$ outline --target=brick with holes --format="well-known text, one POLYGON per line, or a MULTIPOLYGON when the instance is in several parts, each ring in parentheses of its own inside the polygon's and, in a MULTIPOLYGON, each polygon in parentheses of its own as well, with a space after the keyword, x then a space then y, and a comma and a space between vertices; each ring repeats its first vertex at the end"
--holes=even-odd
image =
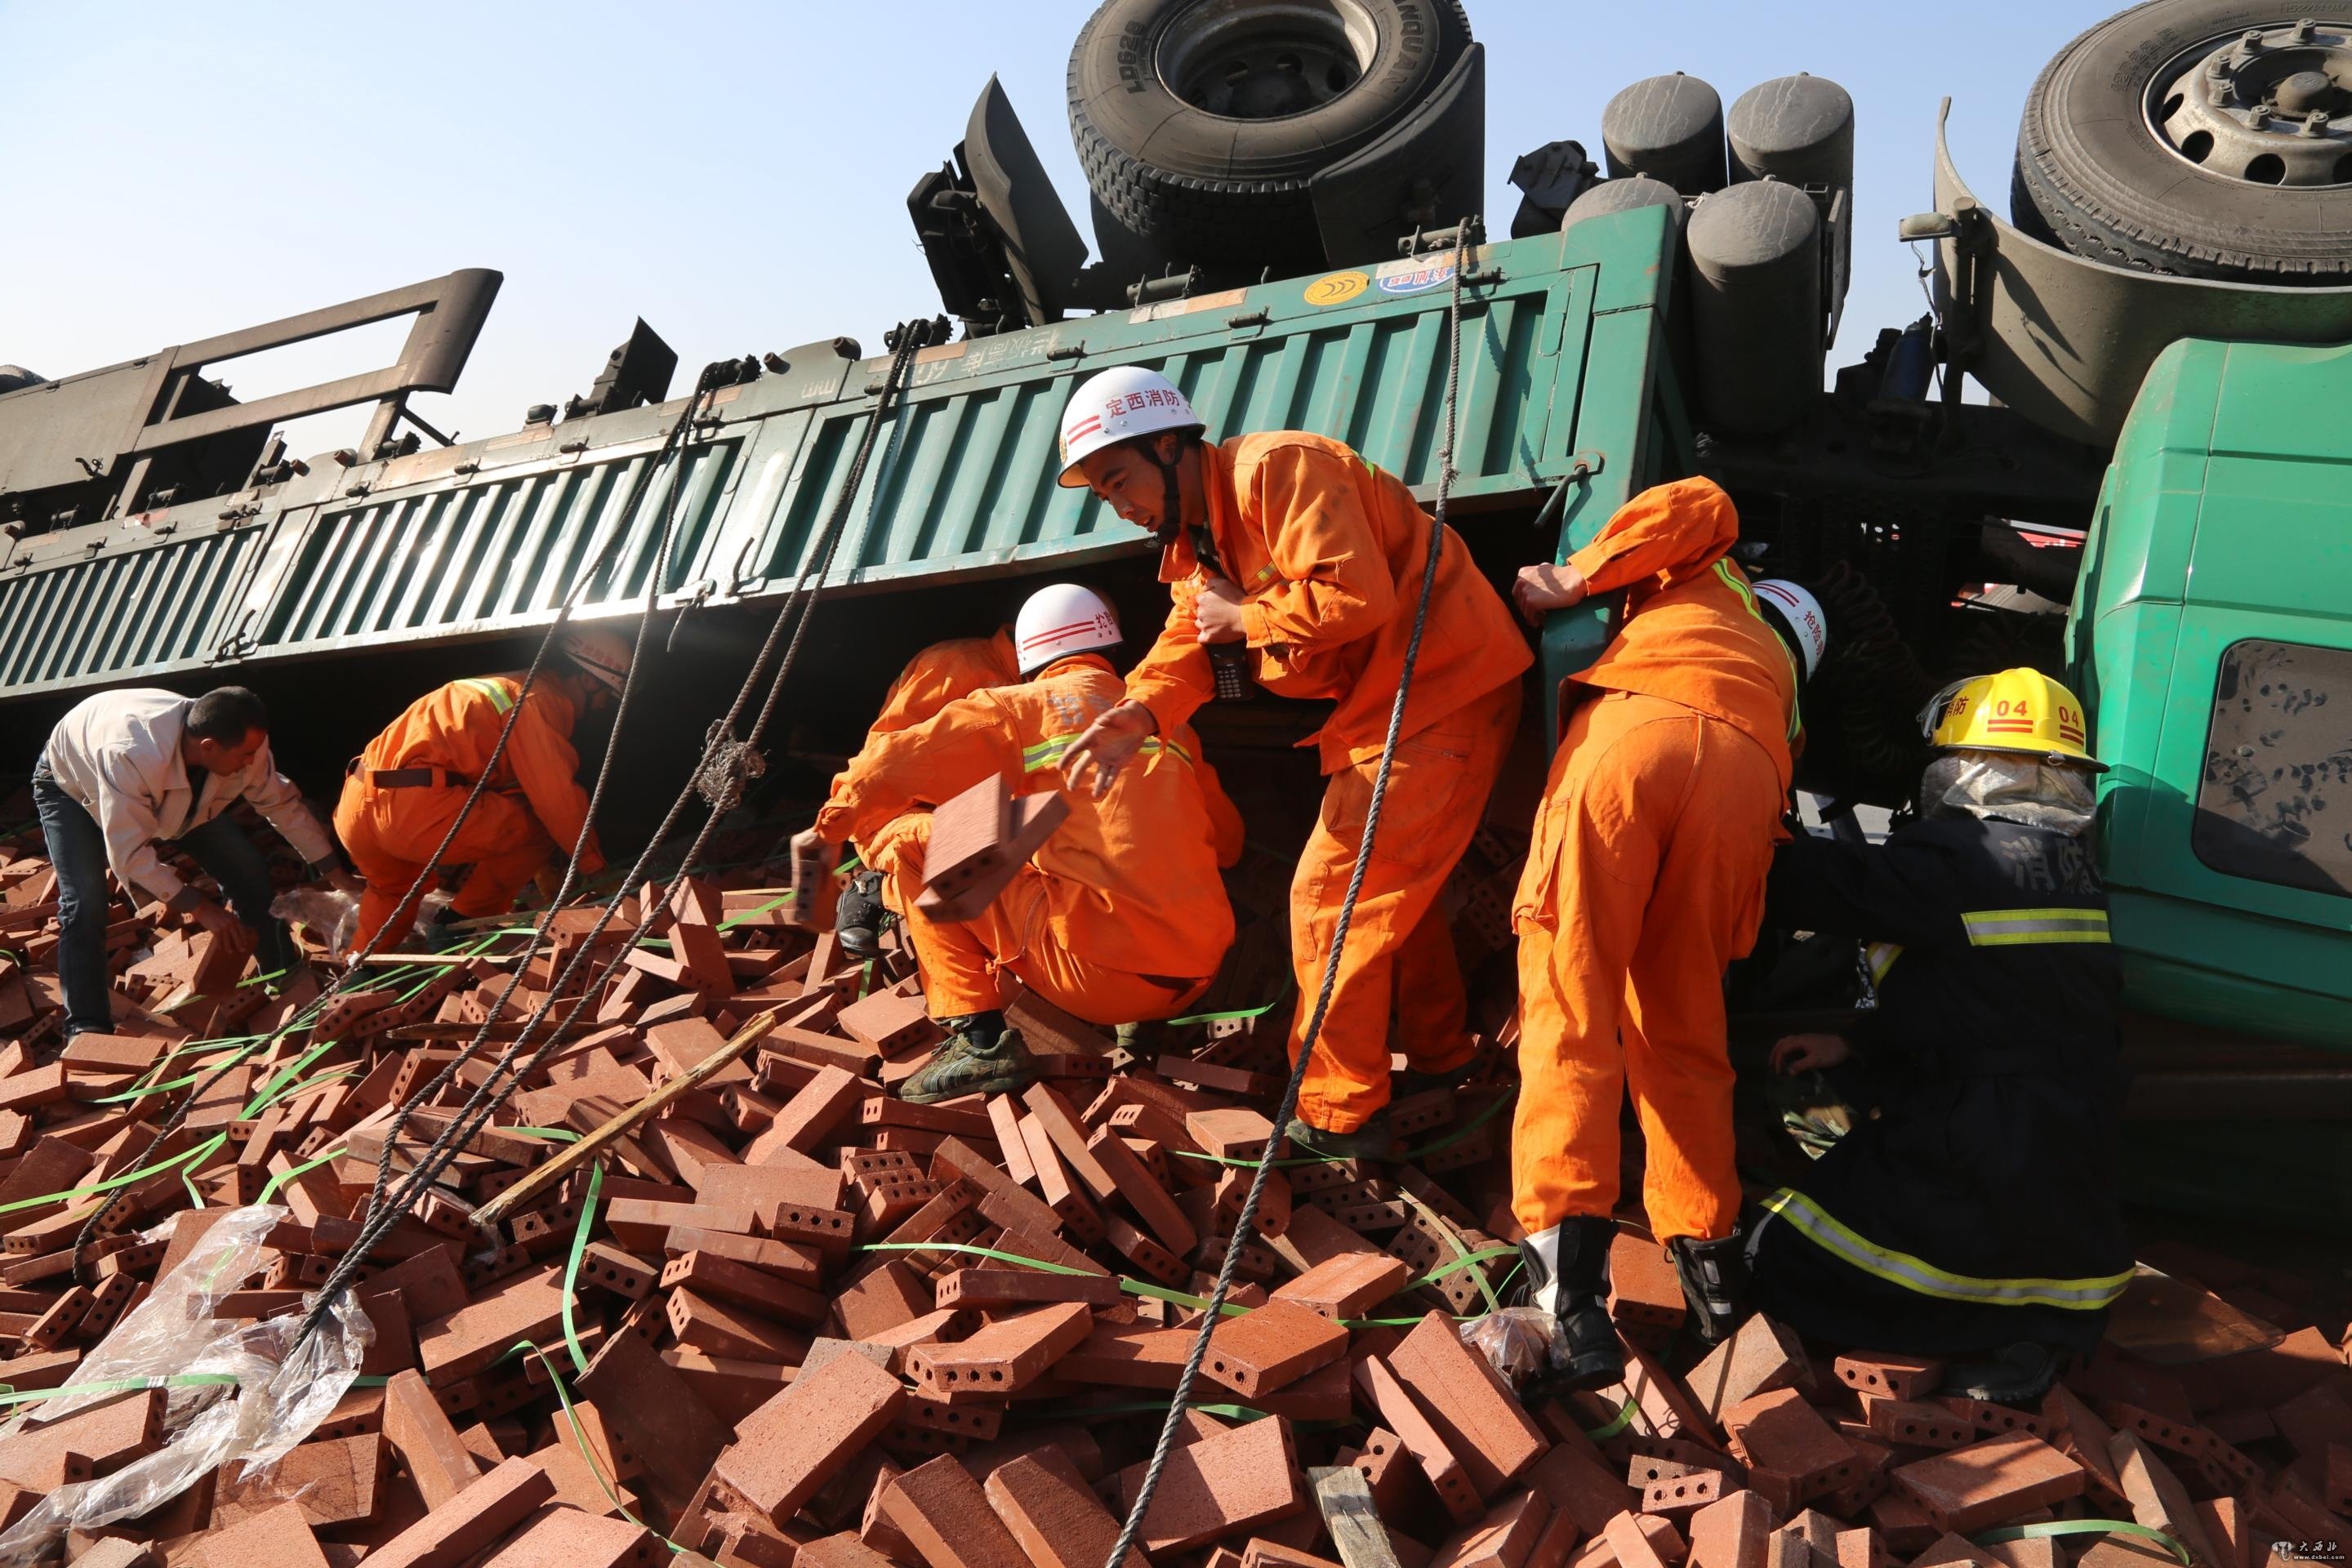
POLYGON ((1093 1314, 1084 1303, 1072 1302, 1050 1305, 997 1320, 958 1343, 926 1343, 909 1349, 906 1357, 908 1375, 918 1386, 940 1393, 1011 1394, 1020 1390, 1087 1338, 1093 1328, 1093 1314))

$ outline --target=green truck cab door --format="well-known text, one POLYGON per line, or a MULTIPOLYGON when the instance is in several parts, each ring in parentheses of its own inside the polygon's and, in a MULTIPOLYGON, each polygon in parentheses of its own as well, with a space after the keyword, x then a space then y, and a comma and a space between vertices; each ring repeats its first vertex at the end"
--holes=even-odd
POLYGON ((2189 341, 2175 343, 2156 361, 2117 444, 2095 516, 2068 626, 2070 675, 2093 711, 2097 755, 2111 766, 2101 787, 2101 843, 2131 1005, 2241 1032, 2352 1049, 2352 350, 2189 341))

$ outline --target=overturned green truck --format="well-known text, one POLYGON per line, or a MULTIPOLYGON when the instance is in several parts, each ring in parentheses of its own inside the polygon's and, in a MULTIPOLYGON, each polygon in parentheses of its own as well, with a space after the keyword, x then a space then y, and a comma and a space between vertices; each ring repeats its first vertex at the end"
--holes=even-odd
MULTIPOLYGON (((781 601, 806 579, 824 593, 779 761, 818 764, 845 749, 898 660, 922 642, 1007 619, 1025 575, 1078 573, 1110 591, 1136 625, 1156 616, 1148 543, 1084 493, 1055 487, 1055 421, 1075 383, 1111 364, 1151 364, 1181 385, 1216 434, 1292 426, 1336 436, 1432 496, 1446 411, 1448 309, 1459 295, 1463 342, 1452 518, 1489 574, 1567 554, 1638 489, 1690 471, 1718 478, 1739 501, 1749 564, 1820 583, 1864 643, 1811 694, 1801 780, 1837 832, 1860 806, 1899 806, 1917 775, 1917 703, 1948 678, 2024 661, 2063 671, 2091 705, 2103 781, 2101 849, 2126 969, 2137 1115, 2232 1140, 2234 1170, 2283 1215, 2342 1215, 2342 1183, 2287 1185, 2343 1158, 2352 1048, 2352 508, 2346 501, 2352 295, 2327 258, 2352 256, 2352 187, 2306 145, 2272 169, 2265 137, 2335 145, 2326 110, 2352 47, 2352 0, 2289 19, 2203 0, 2158 0, 2091 30, 2053 62, 2028 109, 2016 223, 1991 214, 1937 149, 1934 205, 1903 229, 1936 247, 1934 318, 1894 328, 1820 390, 1850 261, 1887 237, 1850 232, 1852 109, 1833 85, 1767 84, 1767 115, 1677 76, 1634 85, 1601 118, 1609 178, 1570 142, 1521 158, 1515 238, 1464 237, 1445 203, 1475 199, 1477 47, 1444 10, 1443 47, 1281 231, 1281 256, 1253 267, 1229 213, 1149 200, 1097 211, 1098 263, 1050 201, 1024 133, 992 81, 950 164, 918 186, 909 209, 960 332, 911 321, 904 393, 887 384, 894 360, 838 338, 719 366, 693 398, 668 395, 676 358, 641 322, 586 395, 490 439, 442 443, 406 399, 453 385, 499 281, 473 270, 59 380, 0 372, 0 689, 7 768, 27 767, 54 713, 102 685, 248 683, 304 715, 279 753, 313 793, 330 794, 341 760, 425 683, 513 661, 573 589, 587 617, 655 613, 666 626, 654 712, 629 742, 648 769, 693 750, 781 601), (245 405, 204 373, 233 355, 398 316, 414 325, 394 365, 245 405), (297 458, 272 432, 281 420, 354 404, 375 411, 354 447, 297 458), (2068 149, 2093 90, 2126 93, 2144 147, 2068 149), (2185 218, 2151 209, 2131 160, 2163 170, 2185 218), (2335 237, 2263 231, 2286 195, 2335 237), (819 544, 835 519, 846 532, 821 573, 819 544), (2229 243, 2198 241, 2209 208, 2229 243)), ((1304 109, 1282 49, 1232 20, 1186 37, 1184 6, 1135 5, 1186 113, 1272 122, 1342 109, 1423 5, 1349 4, 1304 109)), ((1819 964, 1810 990, 1772 973, 1738 982, 1750 1024, 1852 1001, 1850 975, 1819 964)), ((1267 702, 1203 721, 1210 742, 1280 752, 1316 713, 1267 702)), ((1554 617, 1540 637, 1545 691, 1591 657, 1612 610, 1599 605, 1554 617)), ((1073 113, 1091 170, 1140 186, 1112 122, 1073 113)), ((2223 1189, 2149 1142, 2147 1187, 2211 1203, 2223 1189)), ((1526 752, 1542 757, 1549 703, 1533 703, 1526 752)))

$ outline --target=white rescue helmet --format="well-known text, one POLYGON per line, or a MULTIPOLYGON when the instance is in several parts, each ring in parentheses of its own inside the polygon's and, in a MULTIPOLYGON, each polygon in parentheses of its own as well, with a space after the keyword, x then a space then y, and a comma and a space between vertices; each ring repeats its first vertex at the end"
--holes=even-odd
POLYGON ((620 693, 633 662, 633 646, 615 632, 603 627, 570 626, 558 637, 557 651, 576 668, 616 696, 620 693))
POLYGON ((1087 482, 1077 467, 1083 458, 1097 450, 1141 436, 1171 430, 1201 431, 1204 426, 1181 391, 1163 375, 1144 366, 1117 366, 1094 374, 1076 387, 1065 408, 1059 431, 1062 468, 1058 481, 1062 488, 1083 488, 1087 482))
POLYGON ((1808 680, 1814 675, 1825 653, 1829 638, 1828 620, 1817 597, 1796 582, 1781 579, 1762 579, 1751 584, 1760 607, 1776 615, 1787 629, 1785 635, 1802 658, 1802 674, 1808 680))
POLYGON ((1020 608, 1013 631, 1018 669, 1024 678, 1068 655, 1118 647, 1122 638, 1116 614, 1108 601, 1089 587, 1060 582, 1034 592, 1020 608))

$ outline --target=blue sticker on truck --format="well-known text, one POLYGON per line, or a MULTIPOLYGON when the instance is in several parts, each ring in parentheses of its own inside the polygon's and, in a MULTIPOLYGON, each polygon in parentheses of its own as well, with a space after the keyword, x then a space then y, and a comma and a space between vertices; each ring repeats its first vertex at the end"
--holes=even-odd
POLYGON ((1452 280, 1455 271, 1454 258, 1450 254, 1443 258, 1412 258, 1385 265, 1376 273, 1376 285, 1381 291, 1392 295, 1412 294, 1443 285, 1452 280))

